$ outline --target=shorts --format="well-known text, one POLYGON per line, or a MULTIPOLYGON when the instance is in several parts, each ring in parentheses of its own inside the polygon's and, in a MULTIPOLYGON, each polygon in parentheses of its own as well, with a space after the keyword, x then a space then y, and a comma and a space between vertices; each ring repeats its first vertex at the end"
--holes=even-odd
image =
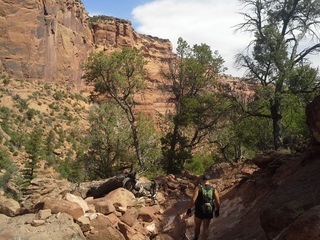
POLYGON ((200 219, 212 219, 213 217, 213 215, 214 211, 213 211, 210 213, 204 213, 201 208, 198 209, 197 207, 195 210, 195 216, 200 219))

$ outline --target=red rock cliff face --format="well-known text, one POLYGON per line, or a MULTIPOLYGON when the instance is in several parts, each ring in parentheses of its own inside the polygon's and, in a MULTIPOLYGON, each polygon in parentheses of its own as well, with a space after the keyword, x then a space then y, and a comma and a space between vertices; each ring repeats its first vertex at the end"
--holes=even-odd
POLYGON ((167 59, 174 57, 172 49, 172 45, 169 40, 136 33, 132 27, 131 22, 125 20, 112 17, 105 17, 92 25, 93 29, 93 36, 96 47, 96 51, 102 50, 107 53, 126 46, 134 47, 140 50, 148 62, 146 66, 148 85, 148 87, 143 96, 139 96, 137 109, 150 114, 154 116, 156 112, 165 113, 170 107, 167 102, 169 96, 160 90, 159 87, 163 83, 164 79, 161 77, 160 70, 163 69, 167 69, 167 59))
MULTIPOLYGON (((147 73, 148 87, 144 94, 137 97, 138 104, 137 109, 155 116, 158 113, 164 113, 173 109, 168 103, 169 94, 160 90, 159 86, 165 81, 159 71, 167 69, 167 61, 174 56, 171 42, 165 39, 139 34, 133 29, 130 21, 112 17, 99 18, 98 22, 90 24, 88 14, 81 3, 74 0, 28 0, 24 1, 0 0, 0 73, 6 73, 15 78, 24 80, 62 83, 69 87, 74 87, 79 90, 84 89, 85 85, 84 80, 80 78, 83 74, 81 66, 87 59, 90 52, 103 50, 108 53, 126 46, 134 47, 140 50, 148 62, 146 67, 147 73)), ((246 95, 248 89, 236 79, 230 78, 221 78, 220 81, 228 85, 238 95, 246 95)))
POLYGON ((79 87, 83 86, 81 78, 81 63, 86 61, 88 53, 93 49, 91 32, 88 26, 88 15, 83 6, 83 5, 73 0, 30 0, 24 1, 4 0, 0 0, 0 73, 5 72, 18 79, 41 80, 48 82, 62 82, 79 87))

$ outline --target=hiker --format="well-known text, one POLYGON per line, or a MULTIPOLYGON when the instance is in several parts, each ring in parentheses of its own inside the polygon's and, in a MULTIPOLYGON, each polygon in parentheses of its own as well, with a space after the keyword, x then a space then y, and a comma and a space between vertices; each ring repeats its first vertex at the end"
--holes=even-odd
POLYGON ((194 220, 195 224, 194 235, 194 240, 198 240, 200 233, 200 229, 203 222, 203 227, 202 240, 206 240, 208 236, 209 230, 209 226, 210 222, 213 217, 213 213, 215 214, 215 218, 219 216, 220 204, 220 200, 218 191, 210 184, 210 175, 205 175, 203 176, 201 184, 195 187, 194 193, 192 198, 189 203, 187 209, 187 215, 191 215, 191 209, 195 204, 195 211, 194 220))

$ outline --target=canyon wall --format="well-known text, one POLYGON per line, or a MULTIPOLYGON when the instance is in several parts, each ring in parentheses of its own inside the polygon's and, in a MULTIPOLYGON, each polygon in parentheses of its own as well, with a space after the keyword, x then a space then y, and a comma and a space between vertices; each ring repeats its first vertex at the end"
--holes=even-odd
MULTIPOLYGON (((171 41, 138 33, 133 29, 130 21, 113 17, 101 16, 94 23, 90 23, 90 18, 82 3, 75 0, 27 0, 23 1, 13 0, 0 0, 0 74, 7 74, 17 79, 32 81, 41 81, 47 83, 60 83, 77 90, 86 90, 84 79, 81 78, 83 74, 82 64, 86 62, 90 53, 94 51, 103 51, 107 53, 127 46, 134 47, 140 50, 148 62, 146 69, 147 73, 148 87, 143 95, 139 96, 137 108, 154 116, 158 113, 162 114, 171 109, 168 103, 169 94, 159 89, 164 81, 160 73, 161 69, 166 71, 168 59, 174 57, 171 41)), ((220 81, 230 86, 238 94, 247 95, 248 88, 237 79, 230 77, 220 77, 220 81)))
POLYGON ((95 46, 95 51, 104 51, 106 53, 121 49, 123 47, 133 47, 141 51, 148 63, 145 68, 147 73, 147 88, 143 95, 139 96, 137 100, 138 102, 137 109, 150 114, 154 116, 158 113, 164 113, 171 108, 168 104, 169 95, 161 90, 160 87, 165 81, 159 71, 168 69, 168 59, 173 58, 174 56, 171 41, 143 34, 139 34, 133 29, 130 21, 125 20, 113 17, 109 17, 105 16, 92 24, 92 30, 95 46))
POLYGON ((5 0, 0 0, 0 72, 6 73, 15 78, 25 80, 39 80, 47 82, 61 82, 67 85, 81 87, 82 85, 81 74, 81 63, 87 60, 88 52, 93 51, 93 39, 89 25, 89 17, 82 4, 73 0, 29 0, 25 1, 5 0))

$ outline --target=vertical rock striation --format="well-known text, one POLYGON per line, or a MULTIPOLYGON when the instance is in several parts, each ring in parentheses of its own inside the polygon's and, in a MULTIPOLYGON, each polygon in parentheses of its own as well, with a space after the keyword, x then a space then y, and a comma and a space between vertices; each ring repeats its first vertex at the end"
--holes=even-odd
POLYGON ((87 58, 89 52, 93 50, 91 31, 89 27, 89 17, 82 4, 73 0, 32 0, 24 1, 0 0, 0 72, 10 74, 13 78, 32 80, 41 80, 47 82, 61 82, 71 86, 75 86, 79 88, 83 85, 81 78, 81 65, 87 58))

